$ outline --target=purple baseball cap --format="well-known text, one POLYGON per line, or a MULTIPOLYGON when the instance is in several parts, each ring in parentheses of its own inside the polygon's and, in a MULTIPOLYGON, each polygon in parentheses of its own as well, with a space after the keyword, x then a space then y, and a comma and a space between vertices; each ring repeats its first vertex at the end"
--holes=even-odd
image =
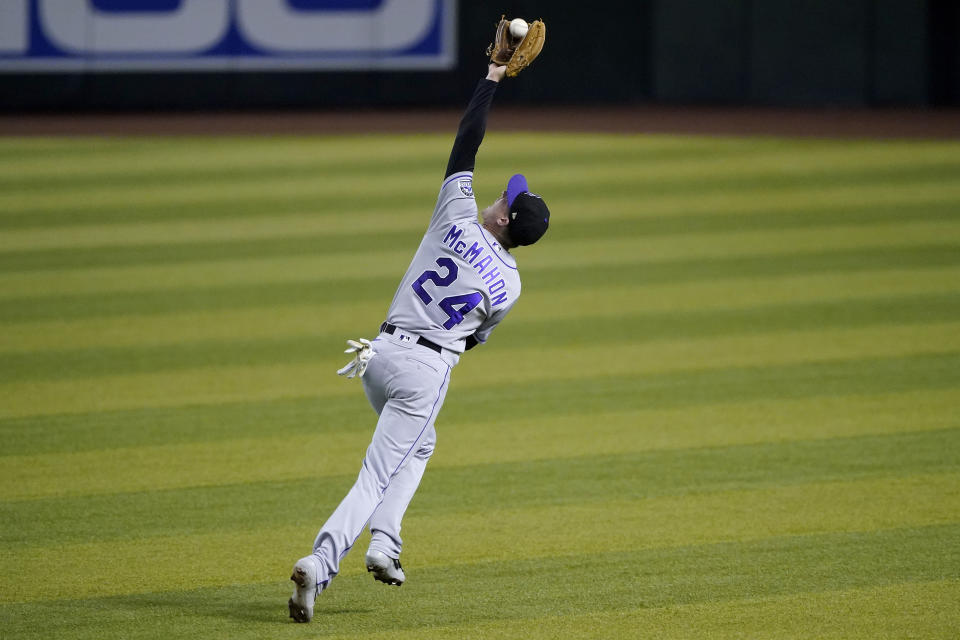
POLYGON ((525 176, 521 174, 515 174, 509 179, 507 187, 507 196, 508 204, 512 207, 514 201, 519 194, 528 191, 528 185, 525 176))
POLYGON ((529 192, 526 178, 521 174, 515 174, 509 179, 507 187, 507 199, 510 209, 510 215, 511 221, 508 227, 508 232, 515 245, 522 246, 535 243, 548 229, 550 213, 544 201, 539 195, 529 192))

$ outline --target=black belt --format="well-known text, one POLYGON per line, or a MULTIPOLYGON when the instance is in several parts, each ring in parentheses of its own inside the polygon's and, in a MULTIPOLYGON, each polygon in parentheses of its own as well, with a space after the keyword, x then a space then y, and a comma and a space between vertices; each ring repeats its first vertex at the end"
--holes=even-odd
MULTIPOLYGON (((430 349, 438 353, 442 353, 442 347, 435 343, 423 337, 418 337, 417 344, 430 349)), ((380 330, 382 333, 393 334, 400 328, 394 325, 384 322, 381 326, 380 330)))

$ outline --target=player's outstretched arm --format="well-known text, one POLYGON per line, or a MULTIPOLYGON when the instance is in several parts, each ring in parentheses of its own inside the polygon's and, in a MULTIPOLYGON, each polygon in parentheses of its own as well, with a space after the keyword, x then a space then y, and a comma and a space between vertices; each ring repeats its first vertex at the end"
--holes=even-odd
POLYGON ((504 77, 506 72, 506 67, 490 63, 487 76, 479 82, 461 120, 455 141, 451 152, 446 171, 445 178, 460 171, 473 171, 477 152, 484 136, 488 113, 498 84, 504 77))

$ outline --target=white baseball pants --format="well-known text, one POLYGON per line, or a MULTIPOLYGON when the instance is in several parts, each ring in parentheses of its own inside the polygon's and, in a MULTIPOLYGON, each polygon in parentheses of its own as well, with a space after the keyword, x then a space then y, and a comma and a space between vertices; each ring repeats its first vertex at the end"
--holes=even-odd
POLYGON ((415 343, 416 338, 400 330, 393 335, 381 334, 373 343, 377 354, 370 362, 362 380, 365 392, 379 419, 356 482, 320 530, 314 543, 314 555, 319 558, 318 582, 323 588, 339 571, 340 563, 368 523, 372 534, 370 547, 398 559, 402 547, 401 520, 419 484, 436 442, 434 423, 446 395, 451 370, 460 356, 445 350, 442 355, 415 343))

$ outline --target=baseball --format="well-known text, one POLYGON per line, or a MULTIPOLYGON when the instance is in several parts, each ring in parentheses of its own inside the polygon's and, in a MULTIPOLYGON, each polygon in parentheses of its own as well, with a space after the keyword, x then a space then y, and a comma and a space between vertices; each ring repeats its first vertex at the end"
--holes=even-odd
POLYGON ((528 24, 522 18, 515 18, 510 23, 509 29, 511 36, 517 39, 521 39, 528 33, 528 24))

